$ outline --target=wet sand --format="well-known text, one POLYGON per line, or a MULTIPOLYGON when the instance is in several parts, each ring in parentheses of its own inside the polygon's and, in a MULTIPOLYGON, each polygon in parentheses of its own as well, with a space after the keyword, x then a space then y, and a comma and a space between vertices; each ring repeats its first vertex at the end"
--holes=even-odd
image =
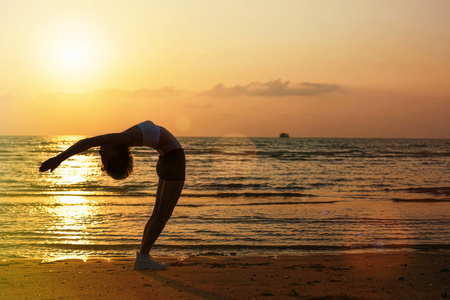
POLYGON ((450 298, 450 252, 390 252, 380 251, 374 253, 327 255, 290 256, 271 257, 265 256, 200 256, 181 259, 174 257, 158 257, 157 260, 168 263, 168 269, 159 271, 151 270, 141 271, 133 270, 134 258, 128 258, 76 260, 63 260, 44 263, 35 259, 27 259, 1 260, 0 265, 0 299, 297 299, 441 299, 450 298))

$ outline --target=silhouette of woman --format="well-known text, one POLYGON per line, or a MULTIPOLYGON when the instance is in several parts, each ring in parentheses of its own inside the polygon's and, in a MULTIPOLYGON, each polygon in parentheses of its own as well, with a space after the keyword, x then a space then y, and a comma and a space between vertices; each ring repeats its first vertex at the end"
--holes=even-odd
POLYGON ((149 121, 144 121, 123 132, 107 134, 84 139, 79 141, 60 154, 43 162, 39 172, 52 171, 56 168, 65 160, 72 156, 87 150, 93 147, 100 146, 100 157, 103 165, 102 169, 111 177, 118 180, 127 178, 133 172, 133 159, 130 148, 136 146, 148 146, 158 151, 160 155, 157 164, 156 169, 159 179, 153 212, 145 227, 140 250, 137 252, 134 269, 164 269, 167 264, 156 262, 150 255, 151 249, 171 216, 183 189, 185 177, 185 156, 184 151, 180 143, 168 130, 149 121))

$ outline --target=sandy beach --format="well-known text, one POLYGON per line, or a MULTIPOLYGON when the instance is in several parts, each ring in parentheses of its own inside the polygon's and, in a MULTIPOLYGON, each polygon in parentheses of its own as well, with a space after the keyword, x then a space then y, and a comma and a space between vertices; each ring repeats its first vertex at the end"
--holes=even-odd
POLYGON ((133 258, 70 260, 61 260, 44 263, 40 260, 30 259, 3 260, 0 265, 0 299, 294 299, 441 299, 450 298, 450 256, 448 252, 425 253, 421 252, 380 252, 372 253, 328 255, 289 256, 199 256, 182 259, 171 257, 158 257, 159 260, 168 264, 167 270, 158 271, 153 270, 139 271, 133 269, 133 258))

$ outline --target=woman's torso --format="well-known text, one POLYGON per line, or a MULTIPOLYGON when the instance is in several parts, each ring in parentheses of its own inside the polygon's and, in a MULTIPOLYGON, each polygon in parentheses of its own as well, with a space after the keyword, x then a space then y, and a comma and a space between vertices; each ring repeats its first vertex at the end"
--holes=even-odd
POLYGON ((136 125, 142 133, 143 142, 143 146, 147 146, 152 148, 158 151, 162 155, 171 151, 182 147, 178 140, 165 128, 157 125, 150 121, 145 121, 136 125))

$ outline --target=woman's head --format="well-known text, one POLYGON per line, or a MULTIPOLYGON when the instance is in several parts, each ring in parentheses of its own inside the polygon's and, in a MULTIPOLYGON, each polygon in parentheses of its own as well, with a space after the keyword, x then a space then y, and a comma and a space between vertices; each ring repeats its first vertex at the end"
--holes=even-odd
POLYGON ((127 178, 133 171, 133 157, 130 148, 125 146, 107 145, 103 145, 100 149, 100 153, 103 166, 102 165, 102 170, 104 171, 115 180, 119 180, 127 178))

